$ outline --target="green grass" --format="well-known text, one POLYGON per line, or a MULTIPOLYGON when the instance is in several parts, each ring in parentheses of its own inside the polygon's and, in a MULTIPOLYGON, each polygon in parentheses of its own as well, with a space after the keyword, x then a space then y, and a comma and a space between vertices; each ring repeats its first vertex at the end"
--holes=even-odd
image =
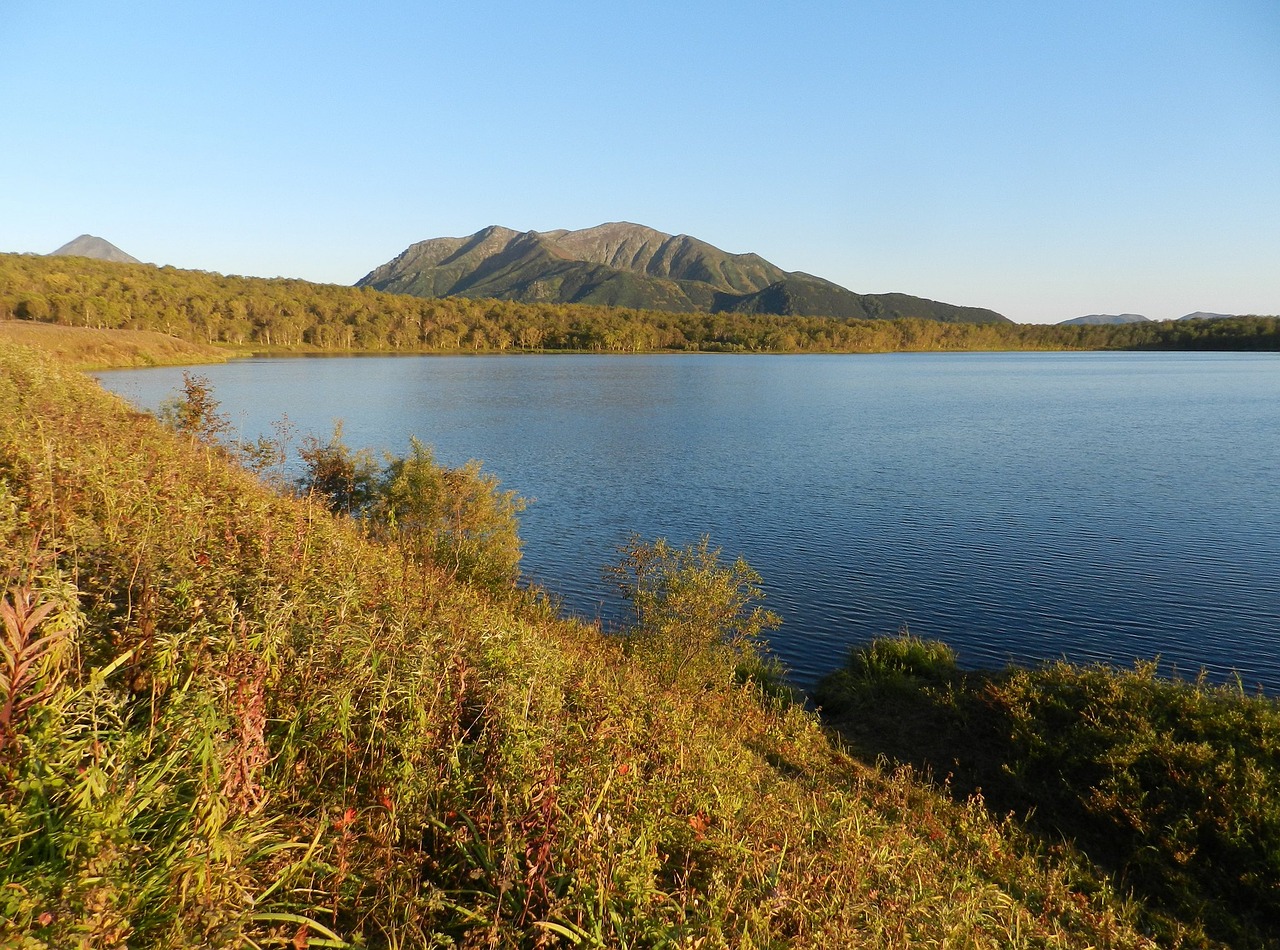
POLYGON ((1011 668, 996 672, 961 672, 948 648, 911 637, 881 639, 853 652, 846 667, 824 680, 817 699, 865 761, 883 757, 946 781, 958 798, 980 792, 995 813, 1012 813, 1048 846, 1073 847, 1137 902, 1143 923, 1164 944, 1266 946, 1280 943, 1280 702, 1239 688, 1163 678, 1154 662, 1127 669, 1057 663, 1034 669, 1011 668))
MULTIPOLYGON (((715 665, 683 664, 690 676, 654 662, 645 637, 616 637, 559 617, 538 592, 480 587, 306 498, 276 493, 200 439, 177 436, 60 364, 24 349, 0 345, 0 561, 9 622, 0 691, 0 945, 30 948, 363 946, 368 947, 1151 947, 1136 925, 1138 909, 1074 856, 1049 854, 1016 827, 990 817, 980 801, 953 801, 906 771, 865 765, 841 749, 812 714, 715 665)), ((691 551, 682 577, 719 576, 710 552, 691 551)), ((677 629, 685 587, 660 599, 663 630, 677 629)), ((735 564, 721 593, 734 605, 753 577, 735 564)), ((737 636, 732 626, 697 633, 718 651, 737 636)))

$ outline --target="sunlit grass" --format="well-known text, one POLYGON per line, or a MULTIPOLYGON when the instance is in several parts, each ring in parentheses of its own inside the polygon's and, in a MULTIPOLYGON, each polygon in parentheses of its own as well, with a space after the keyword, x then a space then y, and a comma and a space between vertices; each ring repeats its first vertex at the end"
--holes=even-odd
POLYGON ((151 366, 221 362, 236 354, 229 350, 183 340, 152 330, 104 330, 16 320, 0 320, 0 344, 17 345, 39 349, 81 369, 125 368, 151 366))
MULTIPOLYGON (((463 582, 451 567, 374 537, 360 519, 332 516, 320 499, 271 492, 218 448, 170 432, 81 377, 30 351, 0 345, 0 561, 7 566, 5 589, 27 646, 56 631, 58 642, 22 681, 23 715, 10 718, 0 762, 0 944, 30 947, 544 947, 1147 946, 1130 905, 1073 856, 1053 856, 975 801, 954 802, 908 772, 867 765, 845 753, 809 711, 769 693, 726 663, 653 662, 645 635, 631 640, 557 617, 544 597, 463 582)), ((663 599, 663 635, 676 635, 692 583, 710 583, 736 616, 753 575, 704 548, 676 556, 680 597, 663 599)), ((734 641, 697 631, 717 651, 734 641)))

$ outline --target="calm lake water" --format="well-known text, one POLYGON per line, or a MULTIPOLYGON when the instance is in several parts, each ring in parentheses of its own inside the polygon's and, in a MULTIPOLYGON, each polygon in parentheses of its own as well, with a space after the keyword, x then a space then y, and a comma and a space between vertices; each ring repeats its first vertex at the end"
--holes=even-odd
MULTIPOLYGON (((728 356, 722 355, 336 358, 255 360, 199 368, 244 436, 257 436, 285 413, 301 432, 326 435, 341 416, 349 444, 403 452, 416 434, 448 465, 477 458, 508 487, 536 500, 521 517, 525 575, 560 594, 568 611, 613 623, 622 611, 600 571, 632 532, 686 544, 707 533, 729 558, 742 554, 763 577, 769 606, 785 619, 770 641, 802 685, 841 664, 851 645, 900 628, 952 643, 967 667, 1057 658, 1119 662, 1158 656, 1187 676, 1201 670, 1280 693, 1280 354, 1026 353, 826 356, 728 356)), ((181 368, 99 373, 107 388, 154 409, 181 384, 181 368)))

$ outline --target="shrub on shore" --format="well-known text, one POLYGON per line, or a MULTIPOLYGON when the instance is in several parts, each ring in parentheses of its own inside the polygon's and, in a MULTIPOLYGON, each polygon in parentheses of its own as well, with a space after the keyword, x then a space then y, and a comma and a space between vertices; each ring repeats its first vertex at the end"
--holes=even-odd
POLYGON ((827 678, 817 690, 817 700, 862 755, 913 765, 965 796, 979 790, 996 813, 1012 812, 1047 842, 1077 848, 1140 902, 1148 926, 1166 943, 1245 946, 1275 945, 1280 935, 1280 702, 1238 687, 1162 677, 1156 663, 1139 663, 1132 669, 1052 663, 1033 669, 1011 668, 996 672, 962 672, 946 646, 906 635, 877 641, 852 651, 847 667, 827 678))

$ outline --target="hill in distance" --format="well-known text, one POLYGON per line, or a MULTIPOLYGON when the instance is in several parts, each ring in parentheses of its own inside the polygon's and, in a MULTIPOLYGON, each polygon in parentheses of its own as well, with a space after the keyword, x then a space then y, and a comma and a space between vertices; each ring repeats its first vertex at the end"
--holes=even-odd
POLYGON ((1190 313, 1178 318, 1180 321, 1195 320, 1205 320, 1228 319, 1236 315, 1197 311, 1197 312, 1190 313))
POLYGON ((689 235, 671 235, 644 226, 622 222, 574 231, 520 232, 493 225, 467 237, 431 239, 416 243, 357 282, 358 286, 428 298, 454 296, 503 299, 529 303, 580 303, 677 312, 729 312, 866 319, 922 318, 947 322, 1006 323, 1010 320, 991 310, 947 304, 903 294, 857 294, 835 283, 801 272, 787 272, 755 254, 731 254, 689 235))
POLYGON ((1148 318, 1142 315, 1129 313, 1121 314, 1090 314, 1066 320, 1060 321, 1058 325, 1113 325, 1144 322, 1150 322, 1148 318))
POLYGON ((139 264, 143 262, 123 251, 103 238, 87 234, 83 234, 53 251, 47 256, 75 256, 120 263, 139 264))

